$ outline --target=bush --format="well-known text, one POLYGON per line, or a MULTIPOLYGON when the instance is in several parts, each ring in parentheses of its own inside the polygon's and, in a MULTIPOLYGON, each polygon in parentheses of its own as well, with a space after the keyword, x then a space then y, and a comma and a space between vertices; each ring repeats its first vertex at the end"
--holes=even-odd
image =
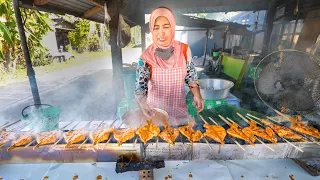
POLYGON ((49 50, 46 48, 40 48, 38 49, 33 52, 32 63, 33 66, 42 66, 50 64, 50 60, 47 58, 46 57, 47 53, 48 55, 49 50))
POLYGON ((88 41, 89 52, 90 51, 99 51, 101 49, 100 46, 101 42, 100 44, 100 39, 96 34, 92 36, 88 41))

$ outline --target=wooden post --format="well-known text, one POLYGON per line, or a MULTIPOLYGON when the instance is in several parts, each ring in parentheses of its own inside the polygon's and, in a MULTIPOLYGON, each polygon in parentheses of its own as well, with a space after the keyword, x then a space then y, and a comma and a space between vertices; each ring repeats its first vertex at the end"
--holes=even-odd
POLYGON ((298 14, 296 16, 295 25, 294 26, 294 30, 292 36, 292 38, 290 44, 290 48, 292 48, 293 43, 296 32, 296 30, 299 18, 299 11, 298 14))
POLYGON ((19 7, 18 0, 12 0, 17 24, 21 41, 21 45, 23 50, 25 61, 26 59, 27 74, 33 97, 34 103, 35 104, 41 104, 41 101, 39 93, 36 79, 35 74, 30 57, 29 50, 27 44, 24 27, 22 22, 21 13, 19 7))
POLYGON ((276 5, 276 0, 270 0, 269 3, 267 14, 266 21, 266 30, 265 30, 263 43, 262 54, 263 56, 267 54, 269 50, 269 47, 271 36, 272 31, 273 27, 273 22, 276 11, 277 6, 276 5))
POLYGON ((113 76, 116 79, 120 78, 122 73, 122 68, 123 64, 122 59, 122 52, 121 48, 118 47, 117 42, 118 25, 119 21, 119 3, 121 3, 117 0, 109 0, 108 2, 107 0, 108 6, 108 11, 111 18, 111 21, 109 22, 110 34, 110 41, 112 58, 113 76))
POLYGON ((204 50, 204 58, 202 66, 206 65, 205 64, 207 51, 207 46, 209 33, 209 29, 207 29, 206 34, 206 38, 204 50))
POLYGON ((145 24, 141 24, 141 43, 142 51, 143 53, 146 48, 146 37, 145 39, 146 33, 146 28, 145 24))

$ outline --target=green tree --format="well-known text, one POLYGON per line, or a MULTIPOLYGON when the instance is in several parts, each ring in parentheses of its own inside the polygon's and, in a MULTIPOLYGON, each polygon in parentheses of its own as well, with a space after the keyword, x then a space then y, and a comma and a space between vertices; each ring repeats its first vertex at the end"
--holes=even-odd
MULTIPOLYGON (((2 59, 1 65, 3 64, 7 73, 13 69, 14 70, 18 67, 25 68, 25 64, 22 51, 20 39, 14 14, 13 6, 10 0, 0 0, 0 59, 2 59)), ((49 25, 50 20, 49 17, 49 13, 45 13, 33 10, 25 9, 21 8, 22 19, 27 37, 27 41, 32 62, 41 65, 46 63, 45 58, 46 53, 47 54, 48 50, 41 45, 41 41, 43 37, 51 29, 49 25)))
POLYGON ((72 31, 68 33, 68 37, 72 45, 75 49, 77 52, 81 53, 87 49, 88 42, 88 38, 90 26, 90 22, 89 21, 84 19, 81 19, 76 23, 75 28, 76 26, 75 31, 72 31))

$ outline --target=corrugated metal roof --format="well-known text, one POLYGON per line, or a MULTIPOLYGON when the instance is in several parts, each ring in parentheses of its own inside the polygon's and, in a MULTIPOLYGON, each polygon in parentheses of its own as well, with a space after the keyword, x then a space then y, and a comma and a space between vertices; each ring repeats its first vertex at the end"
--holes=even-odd
MULTIPOLYGON (((170 8, 175 12, 182 13, 197 13, 220 12, 237 11, 252 10, 256 10, 267 9, 268 1, 266 0, 161 0, 163 1, 155 0, 123 0, 120 8, 120 12, 131 26, 137 21, 139 12, 149 13, 155 8, 161 6, 166 6, 170 8)), ((104 0, 50 0, 47 4, 43 5, 33 6, 33 0, 20 0, 20 5, 21 7, 33 9, 60 14, 70 14, 79 17, 83 17, 83 14, 97 5, 91 1, 101 2, 99 4, 103 4, 104 0)), ((104 22, 104 11, 102 11, 86 19, 92 20, 98 22, 104 22)))

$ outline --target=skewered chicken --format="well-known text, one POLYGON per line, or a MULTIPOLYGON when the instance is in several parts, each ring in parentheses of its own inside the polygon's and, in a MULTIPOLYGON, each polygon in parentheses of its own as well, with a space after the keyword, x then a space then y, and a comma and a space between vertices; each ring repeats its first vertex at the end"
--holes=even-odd
POLYGON ((230 126, 230 127, 227 131, 227 132, 229 135, 234 137, 237 138, 244 140, 248 142, 252 145, 255 146, 254 141, 255 143, 256 138, 255 138, 253 133, 252 133, 250 129, 249 131, 247 130, 241 131, 243 130, 239 129, 237 124, 236 123, 232 123, 230 126))
POLYGON ((258 136, 271 142, 276 144, 277 142, 277 138, 274 133, 272 129, 269 127, 268 127, 265 129, 258 127, 256 122, 252 120, 249 123, 250 126, 248 127, 246 127, 242 130, 247 131, 247 129, 250 129, 254 135, 258 136))
POLYGON ((41 132, 37 134, 36 139, 37 143, 40 145, 50 144, 55 143, 61 134, 60 131, 53 131, 49 132, 41 132))
POLYGON ((179 130, 175 128, 173 128, 166 122, 164 122, 164 125, 165 129, 159 134, 160 138, 161 138, 170 144, 174 145, 174 143, 179 134, 179 130))
POLYGON ((8 132, 7 132, 4 130, 2 130, 0 134, 0 147, 1 147, 6 144, 10 141, 10 136, 12 136, 12 134, 8 132))
POLYGON ((68 143, 65 145, 65 149, 66 148, 75 143, 77 143, 84 140, 86 137, 88 133, 88 131, 86 130, 81 129, 77 130, 69 131, 63 134, 63 136, 65 140, 68 143))
POLYGON ((133 138, 134 138, 136 131, 136 129, 129 128, 127 129, 119 130, 115 130, 113 133, 114 138, 117 140, 118 144, 118 146, 122 145, 125 142, 133 138))
POLYGON ((25 145, 31 142, 33 138, 33 135, 30 133, 21 133, 17 139, 13 141, 11 147, 10 147, 6 150, 9 151, 15 147, 19 147, 20 146, 25 145))
POLYGON ((97 145, 95 144, 108 140, 111 132, 112 132, 116 129, 114 128, 102 128, 104 129, 100 129, 95 131, 90 132, 90 138, 92 139, 93 143, 93 145, 97 145))
POLYGON ((279 126, 270 122, 266 121, 268 120, 262 119, 261 122, 266 125, 268 126, 281 137, 284 138, 299 140, 303 140, 302 137, 296 134, 289 129, 283 126, 279 126))
POLYGON ((199 130, 195 131, 193 128, 193 127, 195 124, 195 122, 192 122, 188 123, 188 125, 184 126, 178 128, 181 134, 183 135, 192 143, 200 141, 203 137, 203 135, 201 131, 199 130))
POLYGON ((139 128, 136 133, 144 143, 145 144, 151 139, 158 136, 160 132, 160 128, 157 126, 153 124, 151 120, 147 120, 147 124, 139 128))
POLYGON ((308 126, 305 125, 299 122, 301 120, 301 116, 296 117, 298 118, 290 118, 291 124, 291 129, 292 129, 301 133, 309 135, 314 137, 320 139, 320 132, 316 129, 312 127, 308 126))
POLYGON ((215 125, 211 125, 207 123, 206 122, 203 126, 205 129, 206 127, 206 132, 204 133, 204 137, 205 136, 224 145, 224 139, 227 134, 226 130, 221 126, 215 125))

